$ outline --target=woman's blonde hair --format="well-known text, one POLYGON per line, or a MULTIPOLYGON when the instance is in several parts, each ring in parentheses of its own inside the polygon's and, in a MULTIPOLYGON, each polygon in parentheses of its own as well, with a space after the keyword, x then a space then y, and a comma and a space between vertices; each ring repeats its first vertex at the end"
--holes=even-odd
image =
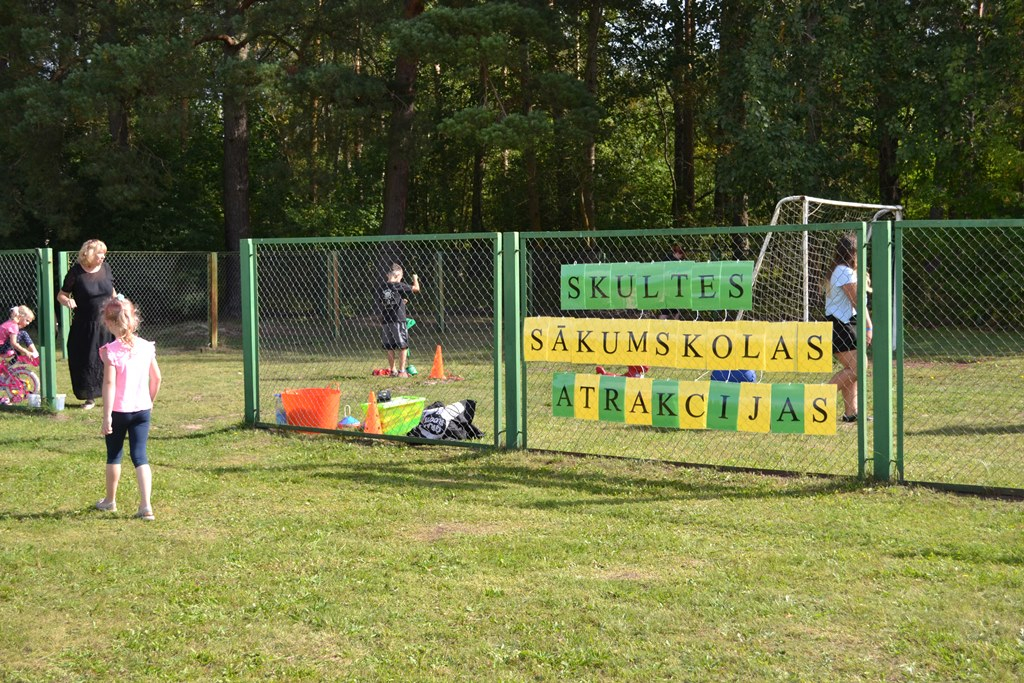
POLYGON ((133 344, 135 335, 140 323, 140 318, 134 304, 128 299, 122 297, 108 299, 102 306, 102 318, 107 327, 114 336, 128 346, 133 344))
POLYGON ((10 308, 10 319, 22 318, 30 322, 34 321, 35 317, 34 312, 28 307, 24 305, 18 305, 10 308))
POLYGON ((106 253, 108 249, 105 243, 97 239, 90 239, 83 243, 78 253, 78 261, 81 266, 91 266, 97 254, 101 252, 106 253))

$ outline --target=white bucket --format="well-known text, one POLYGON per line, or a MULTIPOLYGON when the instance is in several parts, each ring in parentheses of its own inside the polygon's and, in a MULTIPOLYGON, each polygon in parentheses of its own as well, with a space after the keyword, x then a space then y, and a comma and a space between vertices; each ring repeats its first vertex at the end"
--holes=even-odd
POLYGON ((28 395, 28 406, 31 408, 41 408, 41 395, 37 393, 33 393, 28 395))
POLYGON ((54 410, 61 411, 65 409, 66 394, 56 394, 54 400, 54 410))

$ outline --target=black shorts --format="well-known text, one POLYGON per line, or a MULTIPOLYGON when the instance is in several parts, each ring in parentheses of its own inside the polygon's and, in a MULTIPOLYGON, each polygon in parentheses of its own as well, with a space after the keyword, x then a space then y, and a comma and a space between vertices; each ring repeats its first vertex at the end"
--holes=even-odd
POLYGON ((856 318, 852 318, 849 322, 844 323, 832 316, 827 316, 833 326, 833 339, 832 341, 834 353, 850 351, 857 349, 857 323, 856 318))
POLYGON ((381 332, 382 345, 385 350, 394 350, 407 349, 409 345, 409 337, 406 321, 401 322, 387 323, 382 323, 382 334, 381 332))

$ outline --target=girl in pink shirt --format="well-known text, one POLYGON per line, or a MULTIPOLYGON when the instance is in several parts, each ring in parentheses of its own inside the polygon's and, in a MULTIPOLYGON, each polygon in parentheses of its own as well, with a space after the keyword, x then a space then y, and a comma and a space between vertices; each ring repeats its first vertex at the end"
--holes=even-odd
POLYGON ((151 505, 151 471, 146 452, 152 406, 161 384, 161 375, 155 354, 155 344, 136 336, 139 320, 135 307, 130 301, 119 297, 110 299, 104 303, 101 313, 103 322, 115 339, 98 350, 104 365, 102 392, 104 411, 102 433, 105 437, 107 449, 106 482, 106 496, 95 504, 99 510, 116 511, 116 495, 121 469, 125 436, 128 436, 130 457, 135 468, 140 496, 139 507, 135 517, 148 521, 155 520, 151 505))

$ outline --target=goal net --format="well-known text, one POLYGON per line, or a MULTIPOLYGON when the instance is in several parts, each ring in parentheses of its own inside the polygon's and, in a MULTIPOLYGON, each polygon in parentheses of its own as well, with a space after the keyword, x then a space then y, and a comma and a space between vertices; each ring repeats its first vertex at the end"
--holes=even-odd
MULTIPOLYGON (((821 313, 816 305, 819 282, 833 259, 837 233, 833 231, 805 230, 801 231, 771 232, 764 237, 753 271, 754 308, 751 319, 767 321, 807 321, 820 318, 821 313)), ((828 224, 902 219, 902 207, 897 205, 883 205, 840 201, 799 195, 783 198, 777 203, 770 225, 795 225, 828 224)))

